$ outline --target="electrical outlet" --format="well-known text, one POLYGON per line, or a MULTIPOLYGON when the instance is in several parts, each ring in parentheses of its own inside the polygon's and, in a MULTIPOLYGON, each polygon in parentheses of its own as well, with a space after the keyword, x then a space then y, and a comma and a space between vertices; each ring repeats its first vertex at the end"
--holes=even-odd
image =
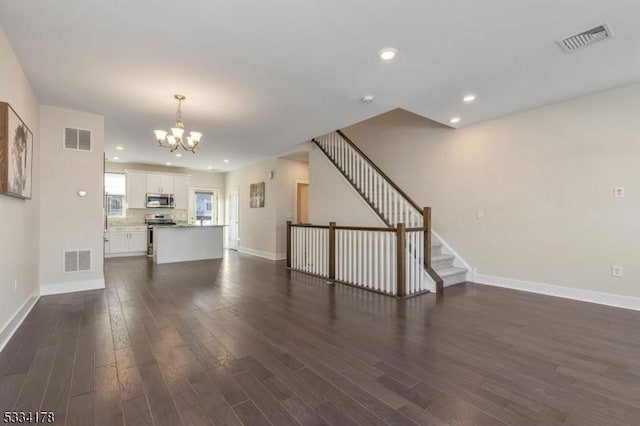
POLYGON ((624 196, 624 187, 615 187, 614 190, 614 197, 617 198, 623 198, 624 196))
POLYGON ((611 268, 611 275, 614 277, 619 278, 623 276, 623 267, 618 265, 612 265, 611 268))
POLYGON ((484 211, 482 209, 479 209, 478 211, 477 209, 476 216, 479 220, 480 219, 484 218, 484 211))

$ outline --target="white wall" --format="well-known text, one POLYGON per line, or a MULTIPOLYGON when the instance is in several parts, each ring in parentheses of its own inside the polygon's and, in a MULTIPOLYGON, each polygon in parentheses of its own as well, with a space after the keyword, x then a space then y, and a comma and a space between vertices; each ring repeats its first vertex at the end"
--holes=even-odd
MULTIPOLYGON (((576 99, 455 130, 450 129, 405 111, 397 110, 345 129, 345 133, 402 188, 419 204, 433 206, 434 229, 482 274, 624 296, 640 296, 640 162, 640 85, 633 85, 576 99), (610 269, 613 264, 624 266, 624 278, 611 278, 610 269), (625 198, 613 198, 613 189, 616 185, 625 187, 625 198), (484 210, 484 219, 475 218, 478 209, 484 210)), ((481 97, 477 104, 466 108, 482 108, 481 97)))
POLYGON ((314 145, 309 155, 309 173, 310 177, 309 196, 309 220, 311 224, 320 225, 327 225, 332 221, 341 226, 368 226, 375 227, 386 226, 383 222, 360 195, 318 147, 314 145))
POLYGON ((103 263, 103 162, 104 140, 104 116, 48 106, 41 106, 40 113, 41 148, 41 177, 40 254, 40 276, 41 290, 43 294, 64 290, 73 291, 104 286, 103 263), (62 272, 63 251, 63 250, 92 249, 92 270, 88 272, 66 274, 62 272), (63 126, 91 129, 92 133, 92 151, 75 151, 63 149, 63 126), (78 197, 77 192, 80 188, 87 191, 87 197, 78 197))
POLYGON ((39 209, 41 196, 40 187, 40 172, 38 166, 40 159, 39 103, 4 33, 0 27, 0 101, 9 102, 34 134, 34 146, 32 188, 32 200, 22 200, 0 194, 0 348, 7 338, 11 328, 8 323, 25 303, 31 304, 39 293, 38 259, 39 247, 39 209), (18 283, 18 289, 14 290, 15 279, 18 283))
POLYGON ((289 220, 294 221, 296 209, 297 182, 309 182, 309 164, 303 162, 284 159, 278 159, 275 173, 277 205, 276 208, 276 251, 278 259, 282 259, 286 258, 286 222, 289 220))
POLYGON ((270 258, 276 258, 276 181, 268 177, 269 172, 276 170, 277 159, 267 159, 251 165, 247 167, 226 173, 225 184, 225 193, 234 188, 238 188, 239 192, 239 251, 270 258), (265 206, 261 208, 250 208, 249 199, 250 184, 265 182, 265 206))

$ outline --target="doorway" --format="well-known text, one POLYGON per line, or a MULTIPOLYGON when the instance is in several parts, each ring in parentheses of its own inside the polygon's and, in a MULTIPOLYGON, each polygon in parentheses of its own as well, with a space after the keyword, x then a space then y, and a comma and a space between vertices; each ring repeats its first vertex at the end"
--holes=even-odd
POLYGON ((238 188, 231 188, 227 194, 225 211, 227 212, 228 237, 227 248, 234 250, 238 250, 239 240, 239 207, 238 203, 239 199, 238 188))
POLYGON ((300 223, 305 224, 309 223, 309 182, 296 182, 296 223, 300 223))

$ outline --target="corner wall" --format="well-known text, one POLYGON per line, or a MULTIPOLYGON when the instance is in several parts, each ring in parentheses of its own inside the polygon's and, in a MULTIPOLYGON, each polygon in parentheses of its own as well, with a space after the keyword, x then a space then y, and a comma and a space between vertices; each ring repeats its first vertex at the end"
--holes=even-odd
POLYGON ((39 248, 39 216, 41 192, 40 187, 40 173, 38 165, 40 161, 39 103, 25 75, 19 62, 4 33, 0 27, 0 101, 8 102, 15 110, 34 134, 34 146, 32 184, 32 200, 24 200, 0 195, 0 256, 0 350, 24 315, 37 299, 39 292, 38 258, 39 248))
POLYGON ((104 116, 49 106, 41 106, 40 113, 41 147, 42 156, 41 171, 43 178, 41 182, 40 249, 40 281, 42 294, 84 290, 104 287, 103 259, 104 253, 103 176, 104 128, 104 116), (92 150, 88 152, 67 150, 63 148, 63 126, 92 130, 92 150), (92 250, 92 266, 90 271, 75 273, 63 273, 63 250, 92 250), (86 197, 80 197, 76 192, 81 189, 87 191, 86 197))
MULTIPOLYGON (((534 291, 555 293, 535 283, 562 287, 570 297, 597 301, 606 299, 605 294, 617 295, 620 306, 640 306, 638 299, 628 300, 623 297, 640 297, 640 237, 640 144, 637 139, 640 134, 640 85, 631 85, 454 130, 403 110, 396 110, 344 129, 345 133, 402 188, 419 204, 433 206, 434 230, 478 270, 476 278, 483 282, 518 288, 523 281, 534 291), (623 265, 625 275, 619 279, 611 276, 611 265, 623 265), (618 186, 625 187, 625 198, 614 198, 613 189, 618 186), (476 218, 478 209, 483 211, 484 219, 476 218)), ((480 98, 477 105, 464 107, 482 108, 480 98)))

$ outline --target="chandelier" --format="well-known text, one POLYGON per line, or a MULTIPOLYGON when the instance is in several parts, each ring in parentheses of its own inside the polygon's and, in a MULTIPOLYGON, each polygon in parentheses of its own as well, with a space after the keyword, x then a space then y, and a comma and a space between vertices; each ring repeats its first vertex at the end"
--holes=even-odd
POLYGON ((159 146, 170 148, 171 153, 174 151, 180 146, 186 150, 195 153, 195 150, 199 143, 203 133, 191 131, 187 137, 183 139, 184 131, 185 133, 184 125, 182 121, 182 116, 181 105, 182 101, 186 99, 185 95, 177 94, 173 97, 178 101, 178 105, 176 113, 176 121, 174 125, 171 129, 171 134, 163 130, 154 130, 155 135, 159 146))

